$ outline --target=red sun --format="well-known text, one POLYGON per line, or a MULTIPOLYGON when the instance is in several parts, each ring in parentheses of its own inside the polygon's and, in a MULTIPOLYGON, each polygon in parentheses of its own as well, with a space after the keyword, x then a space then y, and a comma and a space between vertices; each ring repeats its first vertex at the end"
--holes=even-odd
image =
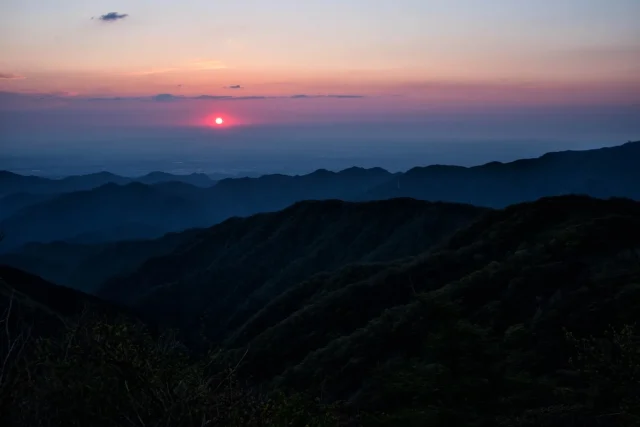
POLYGON ((224 130, 233 128, 240 124, 238 118, 226 112, 220 111, 217 112, 209 113, 197 119, 197 124, 212 129, 224 130))

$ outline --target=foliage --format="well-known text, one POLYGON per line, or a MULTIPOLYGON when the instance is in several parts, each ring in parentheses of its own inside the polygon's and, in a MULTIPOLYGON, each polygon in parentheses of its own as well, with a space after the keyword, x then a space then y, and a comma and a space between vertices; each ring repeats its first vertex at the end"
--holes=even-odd
POLYGON ((640 423, 640 339, 634 326, 630 325, 625 325, 620 328, 611 327, 602 337, 577 338, 571 333, 567 332, 567 338, 575 346, 575 355, 571 360, 572 365, 577 369, 583 377, 588 388, 586 392, 590 404, 599 412, 601 417, 605 416, 622 418, 640 423))
POLYGON ((259 394, 243 386, 235 379, 234 367, 222 366, 215 351, 205 357, 193 359, 182 344, 176 341, 172 333, 166 333, 154 338, 143 325, 122 320, 112 321, 85 311, 75 322, 71 323, 58 335, 37 338, 28 343, 28 354, 12 359, 7 369, 12 377, 11 384, 7 386, 2 381, 3 405, 0 420, 16 426, 208 426, 336 426, 338 421, 335 408, 322 406, 298 394, 288 395, 281 393, 259 394))

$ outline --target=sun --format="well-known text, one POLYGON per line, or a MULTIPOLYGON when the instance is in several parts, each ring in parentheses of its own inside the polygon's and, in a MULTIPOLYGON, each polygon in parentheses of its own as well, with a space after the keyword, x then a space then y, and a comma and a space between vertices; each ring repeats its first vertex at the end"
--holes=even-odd
POLYGON ((217 117, 215 120, 215 122, 217 125, 221 125, 225 122, 224 121, 221 117, 217 117))

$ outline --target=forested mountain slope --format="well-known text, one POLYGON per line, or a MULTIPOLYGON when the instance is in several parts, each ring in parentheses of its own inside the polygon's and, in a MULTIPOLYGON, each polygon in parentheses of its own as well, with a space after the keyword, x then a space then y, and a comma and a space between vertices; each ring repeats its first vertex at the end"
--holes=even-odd
POLYGON ((245 354, 241 373, 257 382, 269 382, 299 390, 312 390, 330 400, 343 399, 358 407, 383 414, 376 417, 383 425, 563 425, 571 421, 583 425, 629 425, 619 396, 640 398, 636 370, 640 354, 633 333, 620 328, 640 320, 640 203, 618 199, 604 201, 574 195, 512 206, 504 210, 490 212, 437 249, 415 259, 372 266, 350 267, 302 281, 272 300, 239 329, 232 331, 226 342, 231 360, 245 354), (603 336, 610 326, 618 329, 612 346, 623 353, 597 355, 600 342, 590 343, 595 349, 581 360, 564 329, 578 337, 603 336), (599 364, 597 369, 607 369, 615 363, 629 377, 616 384, 612 372, 588 373, 589 364, 599 364), (596 416, 605 413, 607 407, 616 415, 594 424, 596 416), (587 369, 588 379, 579 376, 580 369, 587 369), (599 389, 590 399, 590 385, 599 389))
MULTIPOLYGON (((479 209, 471 206, 401 199, 366 203, 331 201, 302 202, 280 212, 233 219, 200 232, 169 254, 146 261, 135 273, 110 280, 100 293, 129 305, 137 317, 179 327, 194 352, 171 340, 153 338, 132 324, 108 320, 111 313, 123 313, 117 306, 53 285, 13 269, 1 268, 3 308, 18 293, 22 307, 38 307, 37 313, 64 319, 88 304, 108 317, 77 329, 72 322, 66 333, 36 345, 32 361, 40 374, 34 376, 20 367, 11 388, 0 382, 1 401, 10 403, 27 409, 20 414, 47 414, 46 420, 65 423, 92 420, 94 425, 120 425, 114 414, 140 418, 140 423, 194 426, 202 424, 240 426, 499 426, 503 427, 636 426, 640 418, 640 340, 633 326, 640 318, 640 203, 626 199, 599 200, 584 196, 550 197, 497 210, 479 209), (215 352, 201 352, 214 343, 215 352)), ((0 350, 6 350, 5 335, 0 335, 0 350)))
POLYGON ((332 270, 354 262, 378 262, 415 255, 427 250, 442 239, 483 214, 487 210, 467 205, 432 203, 408 199, 396 199, 384 201, 353 203, 334 200, 301 202, 279 212, 256 215, 248 218, 233 218, 206 230, 171 254, 149 260, 135 273, 127 277, 116 277, 107 282, 97 294, 101 296, 137 307, 160 320, 184 327, 196 325, 204 315, 209 337, 220 337, 230 328, 238 327, 269 301, 297 282, 319 272, 332 270))

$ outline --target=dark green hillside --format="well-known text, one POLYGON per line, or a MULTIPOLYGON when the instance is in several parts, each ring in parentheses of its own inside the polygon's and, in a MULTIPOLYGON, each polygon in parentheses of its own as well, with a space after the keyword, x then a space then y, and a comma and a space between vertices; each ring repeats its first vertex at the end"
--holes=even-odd
MULTIPOLYGON (((143 311, 144 315, 179 326, 189 339, 216 342, 221 348, 191 352, 169 333, 146 328, 118 307, 10 268, 0 268, 2 313, 13 300, 25 321, 37 325, 35 340, 20 357, 10 356, 9 369, 0 372, 0 421, 3 425, 192 426, 345 426, 628 427, 640 425, 640 333, 636 325, 640 318, 640 203, 624 199, 599 200, 583 196, 564 196, 511 206, 497 211, 404 199, 367 203, 329 201, 299 203, 281 212, 232 219, 199 233, 168 255, 150 259, 134 274, 111 280, 101 292, 143 311)), ((12 341, 0 331, 0 356, 5 357, 12 341)))
POLYGON ((240 326, 255 313, 290 286, 319 272, 332 270, 354 262, 376 262, 411 256, 425 251, 458 228, 469 223, 486 210, 466 205, 431 203, 407 199, 357 203, 337 201, 315 201, 298 203, 280 212, 257 215, 246 219, 236 218, 228 220, 203 232, 189 244, 169 255, 149 260, 135 274, 110 280, 99 292, 101 296, 132 305, 164 321, 190 329, 198 325, 204 315, 209 337, 218 339, 240 326))
POLYGON ((6 352, 6 339, 22 334, 34 339, 39 336, 47 336, 67 327, 69 319, 73 319, 86 311, 94 315, 104 316, 110 319, 115 319, 123 317, 133 319, 139 317, 129 309, 72 289, 53 284, 39 277, 5 265, 0 265, 0 323, 3 329, 10 326, 0 334, 0 348, 6 352))
MULTIPOLYGON (((241 372, 257 381, 271 380, 276 384, 301 390, 312 390, 330 400, 345 399, 359 408, 380 413, 376 418, 383 425, 566 425, 569 419, 581 425, 623 425, 639 407, 620 407, 623 398, 640 399, 638 366, 607 352, 598 364, 616 363, 631 376, 629 388, 616 387, 602 371, 596 379, 584 365, 565 335, 565 328, 577 337, 602 336, 610 326, 619 329, 640 319, 640 203, 619 199, 605 201, 571 195, 513 206, 487 215, 452 238, 437 251, 407 262, 348 269, 306 280, 275 299, 234 335, 229 345, 239 347, 229 355, 248 352, 241 372), (607 411, 617 413, 597 424, 587 423, 607 411)), ((618 332, 612 350, 626 339, 632 347, 617 349, 640 364, 639 349, 628 332, 618 332)))
POLYGON ((284 394, 276 390, 257 393, 237 381, 232 367, 225 366, 217 351, 195 359, 170 331, 155 331, 139 322, 129 311, 85 294, 49 283, 37 277, 12 268, 0 265, 0 425, 25 427, 92 426, 106 427, 145 426, 165 426, 266 427, 277 426, 314 427, 335 426, 346 415, 335 405, 323 405, 303 395, 284 394))
POLYGON ((0 293, 1 305, 4 309, 12 297, 20 303, 24 303, 35 309, 40 309, 49 314, 64 317, 80 314, 86 304, 91 304, 103 307, 106 310, 123 311, 123 309, 116 309, 114 305, 98 298, 66 287, 55 285, 39 277, 8 266, 0 265, 0 280, 1 288, 0 293))
POLYGON ((97 244, 78 244, 66 242, 40 243, 27 244, 15 252, 6 254, 0 254, 0 264, 6 264, 38 275, 49 281, 86 292, 93 292, 108 278, 115 276, 133 273, 143 262, 152 257, 169 254, 179 246, 195 237, 202 230, 195 229, 176 233, 170 233, 160 238, 151 240, 137 240, 97 244))

